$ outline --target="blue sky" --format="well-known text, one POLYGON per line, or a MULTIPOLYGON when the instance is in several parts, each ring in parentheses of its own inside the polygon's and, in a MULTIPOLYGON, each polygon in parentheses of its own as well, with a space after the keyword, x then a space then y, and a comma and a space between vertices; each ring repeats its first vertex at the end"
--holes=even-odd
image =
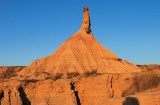
POLYGON ((91 28, 94 35, 97 40, 104 46, 109 49, 121 58, 129 61, 136 64, 160 64, 160 4, 160 0, 0 0, 0 66, 8 65, 6 66, 13 65, 13 66, 20 65, 27 65, 37 59, 42 58, 48 55, 53 54, 60 45, 77 31, 78 31, 81 26, 82 20, 83 11, 82 10, 83 6, 88 6, 90 10, 91 24, 91 28))

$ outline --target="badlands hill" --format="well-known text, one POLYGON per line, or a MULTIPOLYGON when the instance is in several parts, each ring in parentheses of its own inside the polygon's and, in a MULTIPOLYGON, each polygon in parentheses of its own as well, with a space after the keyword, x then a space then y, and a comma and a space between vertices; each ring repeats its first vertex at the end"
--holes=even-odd
POLYGON ((160 65, 139 65, 137 66, 127 61, 124 61, 109 50, 101 45, 94 37, 90 27, 91 26, 89 14, 89 9, 85 6, 82 11, 84 12, 82 25, 79 31, 77 32, 67 40, 59 47, 55 53, 44 58, 36 60, 26 67, 22 67, 18 66, 15 67, 11 66, 0 67, 0 105, 160 105, 160 65))
POLYGON ((34 77, 38 74, 48 73, 52 75, 54 75, 58 73, 60 74, 75 73, 82 74, 86 72, 90 72, 95 71, 98 73, 123 73, 140 72, 139 68, 133 64, 128 62, 129 61, 124 61, 109 50, 101 45, 94 37, 90 27, 91 25, 89 13, 89 8, 85 7, 84 6, 83 11, 84 12, 82 25, 80 29, 60 46, 55 53, 46 57, 35 61, 25 68, 20 72, 19 71, 19 76, 34 76, 34 77))

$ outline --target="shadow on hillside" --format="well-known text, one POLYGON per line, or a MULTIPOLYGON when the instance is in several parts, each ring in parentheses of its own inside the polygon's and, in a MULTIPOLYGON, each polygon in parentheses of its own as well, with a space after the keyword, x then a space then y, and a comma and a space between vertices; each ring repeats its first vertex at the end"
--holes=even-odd
POLYGON ((3 97, 4 99, 4 92, 2 91, 0 91, 0 102, 3 97))
POLYGON ((138 100, 136 98, 132 97, 126 97, 125 102, 124 100, 123 105, 140 105, 138 100))
POLYGON ((21 105, 31 105, 31 103, 27 97, 25 91, 24 93, 24 89, 21 87, 17 90, 19 90, 20 96, 23 104, 21 105))

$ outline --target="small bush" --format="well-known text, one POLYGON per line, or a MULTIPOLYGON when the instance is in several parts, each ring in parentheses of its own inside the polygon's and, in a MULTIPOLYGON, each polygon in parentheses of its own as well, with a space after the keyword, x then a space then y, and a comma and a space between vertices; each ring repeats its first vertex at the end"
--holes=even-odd
POLYGON ((88 71, 84 73, 83 74, 83 75, 88 76, 90 76, 96 74, 100 74, 96 72, 98 71, 96 70, 94 70, 90 72, 88 71))
POLYGON ((46 79, 51 79, 55 81, 58 79, 59 79, 64 75, 60 73, 57 73, 57 74, 53 76, 51 74, 50 76, 45 78, 46 79))
POLYGON ((35 83, 39 80, 33 79, 27 79, 23 81, 26 83, 35 83))
POLYGON ((77 76, 80 75, 78 72, 73 72, 71 73, 67 73, 67 78, 69 79, 77 76))

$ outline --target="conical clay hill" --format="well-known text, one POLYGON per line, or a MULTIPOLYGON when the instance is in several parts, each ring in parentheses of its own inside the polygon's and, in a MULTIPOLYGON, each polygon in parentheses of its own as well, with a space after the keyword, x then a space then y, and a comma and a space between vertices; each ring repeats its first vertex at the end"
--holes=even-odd
POLYGON ((82 74, 88 71, 91 72, 91 71, 95 71, 98 73, 123 73, 140 72, 139 68, 133 64, 128 62, 129 61, 124 61, 112 52, 101 45, 94 37, 90 27, 91 26, 89 13, 89 9, 85 6, 83 9, 84 14, 83 15, 83 20, 82 25, 79 31, 77 32, 67 40, 59 47, 55 53, 44 58, 36 60, 29 65, 18 73, 18 75, 25 76, 30 76, 43 73, 43 72, 51 74, 61 73, 62 74, 70 73, 75 72, 82 74))

